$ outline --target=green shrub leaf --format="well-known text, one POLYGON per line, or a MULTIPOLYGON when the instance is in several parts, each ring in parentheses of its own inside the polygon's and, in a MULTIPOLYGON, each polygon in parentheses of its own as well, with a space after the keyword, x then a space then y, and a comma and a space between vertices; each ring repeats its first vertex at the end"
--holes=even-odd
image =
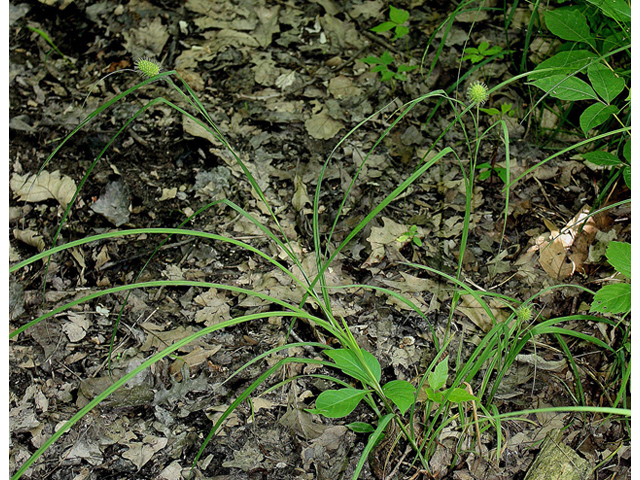
POLYGON ((625 313, 631 310, 631 285, 626 283, 605 285, 595 294, 593 303, 590 310, 591 313, 599 313, 612 314, 625 313))
POLYGON ((346 425, 346 427, 350 429, 356 433, 370 433, 375 431, 374 427, 371 425, 367 423, 363 422, 353 422, 351 423, 346 425))
POLYGON ((631 155, 631 141, 632 140, 628 139, 623 148, 623 155, 626 160, 630 165, 631 159, 630 161, 631 155))
POLYGON ((565 75, 556 75, 554 74, 540 79, 533 82, 533 85, 543 90, 553 97, 562 100, 572 101, 583 100, 596 100, 597 96, 591 87, 584 81, 575 77, 568 77, 565 75))
POLYGON ((429 387, 426 387, 425 390, 428 399, 433 402, 438 403, 442 403, 443 397, 442 393, 440 392, 435 391, 429 387))
POLYGON ((378 25, 370 29, 373 31, 377 33, 385 32, 390 30, 396 26, 397 25, 393 22, 385 22, 383 23, 378 25))
POLYGON ((606 256, 610 264, 619 272, 629 278, 631 278, 631 244, 622 242, 611 241, 608 246, 606 252, 606 256))
POLYGON ((316 408, 307 410, 311 413, 319 414, 329 418, 341 418, 350 414, 355 409, 362 399, 369 391, 362 390, 351 388, 343 388, 345 389, 323 391, 316 399, 316 408))
POLYGON ((404 36, 408 34, 409 30, 409 28, 403 25, 398 25, 395 30, 395 34, 393 38, 393 40, 404 37, 404 36))
POLYGON ((553 34, 562 39, 570 41, 583 42, 593 46, 594 44, 590 29, 585 16, 576 9, 570 7, 566 7, 546 12, 545 17, 545 21, 548 28, 553 34))
POLYGON ((428 382, 431 389, 435 390, 439 390, 445 385, 448 378, 448 356, 443 360, 442 360, 430 374, 428 378, 428 382))
POLYGON ((614 0, 586 0, 600 9, 603 14, 615 20, 623 22, 631 22, 631 12, 630 7, 626 1, 614 0))
POLYGON ((404 24, 409 18, 409 12, 392 6, 390 6, 389 19, 390 17, 391 21, 398 25, 404 24))
POLYGON ((598 56, 590 51, 582 50, 576 50, 574 51, 563 51, 540 63, 527 78, 531 81, 554 75, 559 76, 563 75, 566 76, 571 75, 591 63, 598 56), (553 70, 549 72, 538 72, 540 70, 552 68, 553 70))
POLYGON ((414 401, 415 397, 415 387, 410 383, 403 380, 394 380, 385 384, 382 388, 384 393, 398 408, 401 414, 403 414, 410 408, 414 401))
POLYGON ((586 137, 590 130, 606 122, 614 114, 618 113, 619 109, 614 105, 606 105, 599 103, 590 106, 580 115, 580 126, 586 137))
POLYGON ((583 158, 588 161, 597 165, 608 166, 615 166, 621 164, 621 160, 614 155, 608 152, 601 150, 589 152, 582 155, 583 158))
POLYGON ((381 55, 380 59, 382 64, 387 65, 391 64, 394 60, 394 59, 390 54, 389 52, 385 50, 385 52, 381 55))
POLYGON ((631 189, 631 166, 629 165, 623 169, 623 177, 628 188, 631 189))
POLYGON ((593 63, 587 67, 587 73, 592 86, 598 95, 607 103, 611 103, 622 91, 624 89, 625 81, 604 65, 600 63, 593 63))
POLYGON ((450 396, 449 396, 448 400, 453 403, 459 403, 467 401, 478 401, 478 398, 476 396, 472 395, 466 390, 462 388, 454 388, 451 392, 450 396))

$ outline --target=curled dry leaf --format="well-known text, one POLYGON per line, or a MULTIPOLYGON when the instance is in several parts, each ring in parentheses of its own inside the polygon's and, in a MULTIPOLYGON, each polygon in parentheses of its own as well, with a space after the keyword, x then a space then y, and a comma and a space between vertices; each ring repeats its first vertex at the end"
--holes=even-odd
POLYGON ((76 191, 76 184, 69 176, 62 176, 58 170, 52 173, 43 170, 39 175, 22 175, 14 174, 11 179, 10 183, 10 187, 19 200, 27 202, 39 202, 53 198, 57 200, 64 209, 70 203, 76 191))
POLYGON ((15 238, 27 244, 36 248, 41 253, 45 248, 45 244, 42 236, 31 230, 24 230, 14 229, 13 234, 15 238))

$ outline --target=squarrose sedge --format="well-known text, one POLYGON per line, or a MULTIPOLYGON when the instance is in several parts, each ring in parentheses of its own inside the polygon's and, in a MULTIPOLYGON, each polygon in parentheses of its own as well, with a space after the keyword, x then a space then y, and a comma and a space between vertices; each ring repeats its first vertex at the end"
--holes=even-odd
POLYGON ((135 68, 143 77, 150 78, 157 75, 161 72, 161 68, 160 64, 154 61, 147 57, 143 57, 138 59, 135 63, 135 68))
POLYGON ((470 85, 470 86, 467 90, 467 97, 472 104, 479 105, 483 105, 487 100, 489 95, 487 86, 484 82, 476 81, 470 85))

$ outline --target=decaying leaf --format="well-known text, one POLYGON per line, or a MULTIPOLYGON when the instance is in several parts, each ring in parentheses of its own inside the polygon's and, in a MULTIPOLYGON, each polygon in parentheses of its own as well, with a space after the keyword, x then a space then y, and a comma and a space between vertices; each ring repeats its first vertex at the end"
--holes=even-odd
POLYGON ((539 262, 541 266, 550 277, 558 280, 562 280, 572 275, 575 270, 575 265, 571 262, 568 259, 567 253, 561 239, 557 238, 557 239, 541 247, 539 262))
POLYGON ((63 323, 62 328, 64 332, 67 336, 71 342, 78 342, 83 339, 86 335, 90 324, 84 315, 79 314, 71 312, 68 315, 69 321, 63 323))
POLYGON ((142 442, 133 442, 125 444, 130 449, 122 453, 122 457, 131 461, 137 468, 139 470, 150 460, 151 460, 156 453, 161 450, 167 445, 168 439, 154 436, 155 435, 146 435, 142 442))
POLYGON ((196 137, 203 138, 209 141, 216 146, 221 146, 222 144, 215 135, 214 135, 206 129, 189 117, 183 115, 183 130, 187 133, 196 137))
POLYGON ((508 316, 504 310, 498 307, 504 306, 498 303, 489 302, 490 310, 494 317, 495 321, 489 315, 486 311, 474 297, 470 295, 461 295, 461 300, 456 309, 468 317, 477 327, 481 328, 484 332, 488 332, 493 327, 495 323, 499 323, 505 320, 508 316))
POLYGON ((300 177, 297 174, 294 180, 294 184, 295 192, 292 199, 292 203, 296 211, 300 211, 306 204, 311 205, 312 202, 307 193, 306 184, 305 186, 300 177))
POLYGON ((340 130, 343 126, 342 122, 334 119, 323 109, 322 111, 314 115, 304 123, 308 134, 317 139, 327 140, 333 138, 340 130))
POLYGON ((245 471, 249 471, 258 467, 264 458, 263 454, 259 451, 258 447, 250 442, 248 442, 239 450, 235 451, 233 460, 226 460, 222 465, 226 468, 233 468, 231 467, 239 468, 245 471))
POLYGON ((14 173, 10 182, 10 187, 14 194, 18 196, 18 200, 29 202, 39 202, 53 198, 57 200, 64 209, 71 201, 76 191, 76 184, 69 176, 61 176, 59 171, 51 172, 43 171, 38 175, 19 175, 14 173))
POLYGON ((36 248, 41 253, 45 248, 45 244, 42 236, 31 230, 24 230, 14 229, 13 234, 15 238, 27 244, 36 248))
POLYGON ((118 180, 109 183, 97 201, 90 207, 93 211, 103 216, 111 223, 118 227, 128 222, 130 214, 129 209, 129 187, 123 182, 118 180))

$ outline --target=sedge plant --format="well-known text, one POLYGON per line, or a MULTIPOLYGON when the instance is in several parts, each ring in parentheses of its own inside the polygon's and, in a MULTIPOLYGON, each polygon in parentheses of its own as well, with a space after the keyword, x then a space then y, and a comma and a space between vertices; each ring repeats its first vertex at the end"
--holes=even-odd
MULTIPOLYGON (((452 148, 446 148, 426 162, 380 202, 349 234, 338 246, 331 251, 331 240, 338 222, 336 218, 325 243, 326 249, 323 253, 318 216, 320 192, 323 174, 331 158, 327 159, 321 171, 314 201, 314 243, 317 254, 317 275, 307 274, 258 183, 218 129, 189 85, 174 71, 161 71, 160 66, 147 58, 136 65, 144 80, 112 98, 87 116, 54 150, 41 167, 38 173, 42 172, 60 150, 77 132, 110 107, 152 82, 165 81, 204 121, 163 97, 156 98, 141 107, 114 135, 92 163, 79 183, 73 198, 64 211, 61 222, 53 238, 53 247, 10 268, 11 273, 40 261, 47 261, 56 253, 93 242, 121 236, 136 236, 142 234, 154 236, 167 235, 163 243, 172 235, 183 235, 232 244, 262 258, 287 275, 305 292, 302 302, 297 305, 250 290, 206 282, 164 281, 138 282, 141 272, 134 283, 103 290, 65 304, 13 330, 9 338, 14 338, 38 323, 79 304, 91 301, 102 296, 139 288, 194 286, 205 288, 216 288, 262 299, 280 307, 277 311, 240 316, 204 329, 177 342, 153 355, 132 371, 114 381, 113 385, 97 396, 56 431, 18 470, 12 478, 16 480, 62 435, 107 397, 140 372, 193 341, 220 329, 250 321, 274 317, 292 318, 292 323, 302 318, 318 326, 337 339, 342 347, 337 349, 321 344, 331 362, 323 361, 319 362, 337 368, 363 385, 363 389, 347 388, 317 398, 315 411, 329 417, 344 416, 363 398, 381 419, 368 444, 369 451, 381 435, 389 421, 404 413, 413 400, 414 387, 408 382, 381 382, 379 363, 371 354, 361 349, 351 333, 346 322, 333 314, 324 273, 335 257, 377 214, 402 193, 426 171, 443 157, 453 153, 452 148), (255 190, 269 213, 272 226, 262 224, 249 212, 227 199, 204 206, 177 228, 149 228, 114 231, 55 246, 62 228, 82 188, 96 165, 114 142, 132 122, 149 109, 158 104, 164 104, 191 119, 212 134, 229 150, 244 172, 251 186, 255 190), (302 273, 302 280, 290 272, 290 268, 271 255, 246 243, 230 237, 182 228, 190 220, 218 203, 232 209, 262 230, 302 273), (309 298, 323 316, 308 314, 303 307, 309 298)), ((233 402, 208 435, 194 462, 194 466, 208 443, 222 423, 235 408, 267 380, 270 375, 288 362, 318 363, 318 360, 306 358, 289 358, 278 363, 267 370, 233 402)), ((443 92, 433 92, 410 103, 376 143, 376 147, 397 123, 417 104, 443 92)), ((124 309, 124 304, 113 327, 109 360, 124 309)), ((338 217, 356 179, 356 175, 338 212, 338 217)), ((344 137, 341 144, 358 128, 360 124, 344 137)), ((362 458, 355 476, 359 474, 364 463, 362 458)), ((414 443, 414 448, 420 457, 418 445, 414 443)), ((401 429, 405 428, 403 422, 397 421, 401 429)), ((426 459, 422 458, 423 466, 427 465, 426 459)), ((424 316, 416 306, 414 310, 424 316)), ((310 342, 307 346, 320 346, 310 342)), ((290 344, 285 348, 292 348, 295 344, 290 344)))
MULTIPOLYGON (((160 96, 144 105, 118 130, 88 168, 63 215, 51 248, 9 268, 13 272, 64 251, 100 240, 144 234, 165 237, 156 250, 172 236, 181 235, 234 245, 263 260, 288 276, 303 293, 303 300, 298 304, 269 296, 260 292, 217 283, 170 280, 139 282, 142 270, 133 283, 96 292, 61 306, 10 332, 13 338, 40 322, 72 307, 106 295, 146 288, 191 286, 202 288, 214 288, 261 299, 275 306, 273 311, 239 316, 200 330, 159 351, 98 395, 57 430, 20 468, 11 479, 16 480, 62 435, 111 394, 140 372, 195 340, 220 329, 273 317, 290 318, 290 330, 296 321, 303 319, 319 327, 338 340, 339 349, 320 342, 300 342, 287 344, 259 355, 251 363, 259 361, 278 351, 299 346, 318 348, 326 354, 326 359, 289 357, 270 367, 236 398, 211 429, 193 462, 194 467, 208 444, 234 410, 266 383, 270 376, 287 363, 316 363, 339 371, 354 383, 347 383, 334 375, 324 376, 343 388, 327 390, 319 395, 311 412, 330 418, 341 418, 350 414, 363 400, 378 417, 375 425, 351 425, 354 430, 370 434, 353 476, 358 477, 369 454, 392 423, 413 449, 418 463, 428 471, 428 460, 435 448, 439 433, 446 426, 465 417, 453 414, 453 407, 464 413, 471 404, 476 433, 490 426, 498 432, 498 442, 502 441, 500 422, 527 412, 500 415, 492 402, 501 379, 530 340, 540 335, 554 335, 562 345, 565 336, 576 337, 607 350, 612 348, 594 337, 562 327, 563 323, 578 320, 616 323, 606 318, 583 316, 546 319, 534 324, 531 320, 532 298, 522 305, 515 299, 471 289, 460 279, 463 254, 468 240, 474 181, 480 143, 488 131, 478 134, 481 108, 493 91, 529 75, 525 72, 491 89, 482 83, 472 84, 468 92, 468 104, 452 98, 443 90, 431 92, 407 103, 371 149, 358 169, 344 195, 328 233, 323 233, 319 220, 320 196, 324 174, 336 150, 358 129, 378 112, 356 126, 338 143, 320 171, 313 203, 313 244, 316 255, 316 272, 306 272, 284 230, 255 178, 221 133, 192 89, 175 71, 163 71, 154 60, 144 59, 136 67, 145 79, 100 106, 63 140, 42 165, 39 174, 66 143, 100 114, 152 82, 163 81, 176 91, 187 106, 189 111, 160 96), (458 353, 454 375, 449 373, 448 345, 453 336, 447 333, 443 342, 432 332, 435 357, 417 384, 401 380, 383 381, 379 360, 358 345, 346 321, 333 313, 326 276, 327 269, 345 247, 388 205, 445 156, 454 156, 460 164, 467 195, 457 274, 452 276, 426 266, 411 264, 406 267, 424 270, 454 285, 450 322, 461 292, 472 296, 495 323, 466 361, 458 353), (211 134, 230 152, 268 213, 269 224, 263 224, 250 212, 226 199, 205 205, 176 228, 148 228, 114 231, 55 246, 60 232, 79 194, 93 169, 118 137, 143 113, 162 103, 192 120, 211 134), (436 100, 449 103, 457 115, 449 128, 459 125, 465 134, 470 162, 467 168, 450 146, 433 155, 427 152, 419 166, 375 207, 336 246, 332 241, 348 198, 370 154, 401 120, 419 103, 436 100), (289 265, 263 250, 231 237, 182 227, 217 204, 231 209, 261 230, 265 235, 301 273, 300 277, 293 274, 289 265), (507 322, 498 322, 485 300, 486 296, 495 297, 514 308, 507 322), (462 117, 470 112, 474 122, 475 138, 467 133, 462 117), (428 408, 418 407, 418 397, 423 391, 427 396, 428 408), (413 419, 420 415, 422 431, 415 431, 413 419), (305 305, 311 302, 320 314, 311 314, 305 305), (470 392, 467 385, 475 384, 476 392, 470 392)), ((512 180, 509 176, 508 131, 504 122, 499 120, 490 127, 499 130, 507 152, 507 162, 505 175, 506 215, 509 189, 522 177, 512 180)), ((368 285, 352 285, 340 288, 371 289, 395 297, 428 321, 420 309, 399 293, 368 285)), ((562 411, 588 411, 631 415, 628 409, 581 406, 558 407, 562 411)), ((591 137, 545 159, 542 163, 569 151, 604 139, 605 133, 591 137)), ((124 310, 124 304, 110 334, 113 345, 124 310)), ((627 365, 622 351, 613 351, 623 366, 627 365)), ((623 126, 612 133, 627 134, 631 128, 623 126)), ((538 69, 536 75, 552 71, 555 66, 538 69)), ((626 401, 622 390, 615 398, 626 401)))

